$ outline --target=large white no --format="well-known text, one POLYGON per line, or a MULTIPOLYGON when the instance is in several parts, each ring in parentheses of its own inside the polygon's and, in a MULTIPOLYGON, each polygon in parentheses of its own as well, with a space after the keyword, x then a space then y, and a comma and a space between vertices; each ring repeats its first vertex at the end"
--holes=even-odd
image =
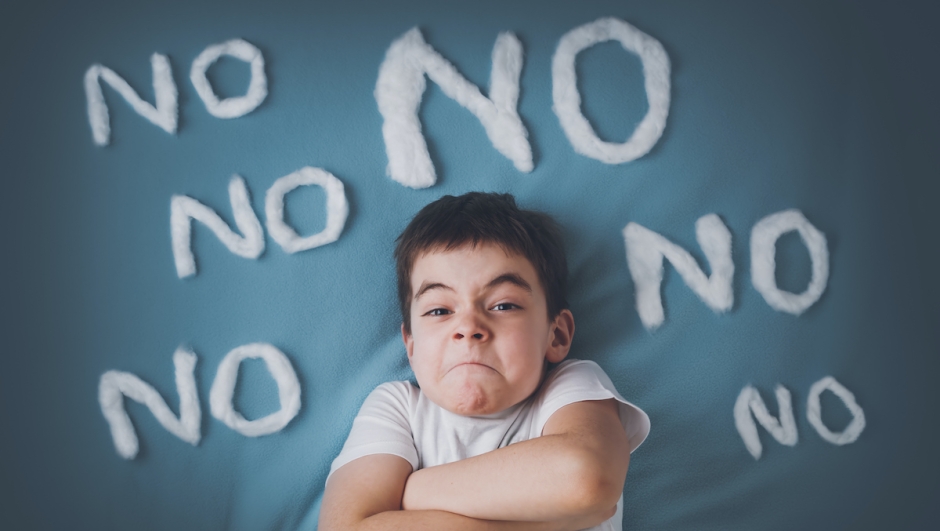
MULTIPOLYGON (((664 130, 670 104, 670 63, 667 53, 657 40, 624 21, 614 18, 602 18, 571 30, 561 38, 552 61, 552 86, 553 108, 568 139, 577 153, 611 165, 631 161, 648 153, 660 138, 664 130), (639 56, 643 66, 644 83, 649 110, 628 140, 622 144, 602 141, 581 111, 581 98, 577 88, 575 62, 580 52, 602 42, 616 40, 624 49, 639 56)), ((431 186, 436 182, 435 171, 423 135, 418 113, 425 88, 425 75, 439 86, 446 95, 468 110, 479 119, 494 147, 512 162, 519 171, 532 172, 534 164, 527 131, 517 111, 523 56, 522 45, 511 32, 501 33, 494 43, 489 97, 484 97, 479 88, 465 79, 455 67, 425 42, 419 30, 414 27, 392 43, 380 68, 374 95, 383 119, 383 134, 388 160, 387 172, 392 179, 406 186, 419 189, 431 186)))
MULTIPOLYGON (((248 437, 256 437, 281 431, 297 414, 301 406, 299 380, 288 358, 274 346, 264 343, 252 343, 235 348, 226 355, 220 363, 210 391, 210 409, 213 416, 234 430, 248 437), (234 409, 233 398, 239 368, 242 361, 249 358, 263 359, 277 385, 281 409, 264 417, 249 421, 234 409)), ((112 370, 102 374, 99 384, 99 403, 110 430, 117 453, 125 459, 132 459, 137 455, 139 447, 138 439, 124 404, 125 397, 145 405, 163 427, 184 441, 196 446, 200 440, 201 409, 197 392, 194 371, 197 359, 193 351, 180 347, 174 354, 175 378, 180 401, 180 412, 178 417, 173 414, 166 402, 153 387, 131 373, 112 370)))

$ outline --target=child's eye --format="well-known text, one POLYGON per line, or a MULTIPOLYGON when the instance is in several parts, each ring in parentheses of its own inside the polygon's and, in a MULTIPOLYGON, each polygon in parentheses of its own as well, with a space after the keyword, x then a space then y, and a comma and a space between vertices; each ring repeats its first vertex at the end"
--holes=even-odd
POLYGON ((500 311, 504 311, 516 309, 521 308, 515 304, 506 302, 508 303, 500 303, 494 306, 492 310, 500 311))
POLYGON ((423 314, 426 316, 442 316, 447 315, 451 313, 450 311, 444 308, 435 308, 423 314))

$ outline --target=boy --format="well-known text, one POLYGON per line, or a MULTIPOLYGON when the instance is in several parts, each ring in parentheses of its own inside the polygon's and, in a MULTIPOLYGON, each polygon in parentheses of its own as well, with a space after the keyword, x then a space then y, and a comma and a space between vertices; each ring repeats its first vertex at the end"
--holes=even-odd
POLYGON ((334 460, 325 490, 319 522, 321 531, 356 529, 481 529, 534 530, 621 529, 623 486, 631 452, 647 437, 649 417, 620 396, 604 372, 591 361, 568 360, 548 372, 548 364, 562 362, 569 352, 575 324, 565 298, 567 267, 559 235, 552 220, 543 214, 518 209, 511 195, 471 193, 458 197, 446 196, 422 208, 398 239, 395 253, 403 340, 419 389, 408 382, 388 382, 377 387, 364 402, 340 455, 334 460))

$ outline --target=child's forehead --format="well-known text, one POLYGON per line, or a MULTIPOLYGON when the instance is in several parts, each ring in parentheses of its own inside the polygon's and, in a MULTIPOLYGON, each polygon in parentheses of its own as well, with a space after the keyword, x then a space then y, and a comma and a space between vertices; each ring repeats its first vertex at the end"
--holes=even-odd
POLYGON ((412 266, 410 275, 411 287, 413 294, 416 287, 426 281, 440 281, 444 279, 430 277, 449 276, 453 274, 472 276, 488 270, 496 276, 509 273, 518 274, 529 278, 528 284, 541 286, 542 283, 535 265, 525 255, 498 243, 485 242, 468 243, 451 247, 441 245, 418 254, 412 266), (505 262, 499 259, 505 257, 505 262), (469 265, 474 263, 475 267, 469 265))
POLYGON ((412 269, 412 273, 416 268, 417 264, 431 256, 435 255, 439 256, 446 255, 465 255, 486 254, 495 249, 501 250, 505 257, 511 259, 518 258, 522 259, 535 269, 535 265, 523 254, 501 243, 485 241, 483 242, 466 242, 454 245, 442 244, 431 247, 417 254, 412 269))

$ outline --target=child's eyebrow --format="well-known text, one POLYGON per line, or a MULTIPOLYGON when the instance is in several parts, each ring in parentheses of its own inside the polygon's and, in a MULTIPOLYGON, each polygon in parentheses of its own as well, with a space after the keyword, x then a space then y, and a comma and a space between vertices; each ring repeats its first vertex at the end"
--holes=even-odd
POLYGON ((425 283, 420 287, 415 296, 413 300, 417 301, 418 298, 428 291, 435 289, 442 289, 451 291, 455 291, 452 288, 442 283, 436 282, 431 283, 425 283))
MULTIPOLYGON (((503 283, 510 283, 519 287, 531 293, 532 289, 529 283, 524 280, 520 275, 511 272, 502 274, 493 279, 486 285, 486 289, 491 289, 503 283)), ((422 284, 412 300, 416 301, 425 293, 431 290, 440 289, 451 291, 455 291, 451 287, 439 282, 426 283, 422 284)))
POLYGON ((511 283, 525 290, 530 293, 532 292, 532 288, 519 274, 509 272, 498 276, 488 283, 486 287, 488 289, 504 283, 511 283))

